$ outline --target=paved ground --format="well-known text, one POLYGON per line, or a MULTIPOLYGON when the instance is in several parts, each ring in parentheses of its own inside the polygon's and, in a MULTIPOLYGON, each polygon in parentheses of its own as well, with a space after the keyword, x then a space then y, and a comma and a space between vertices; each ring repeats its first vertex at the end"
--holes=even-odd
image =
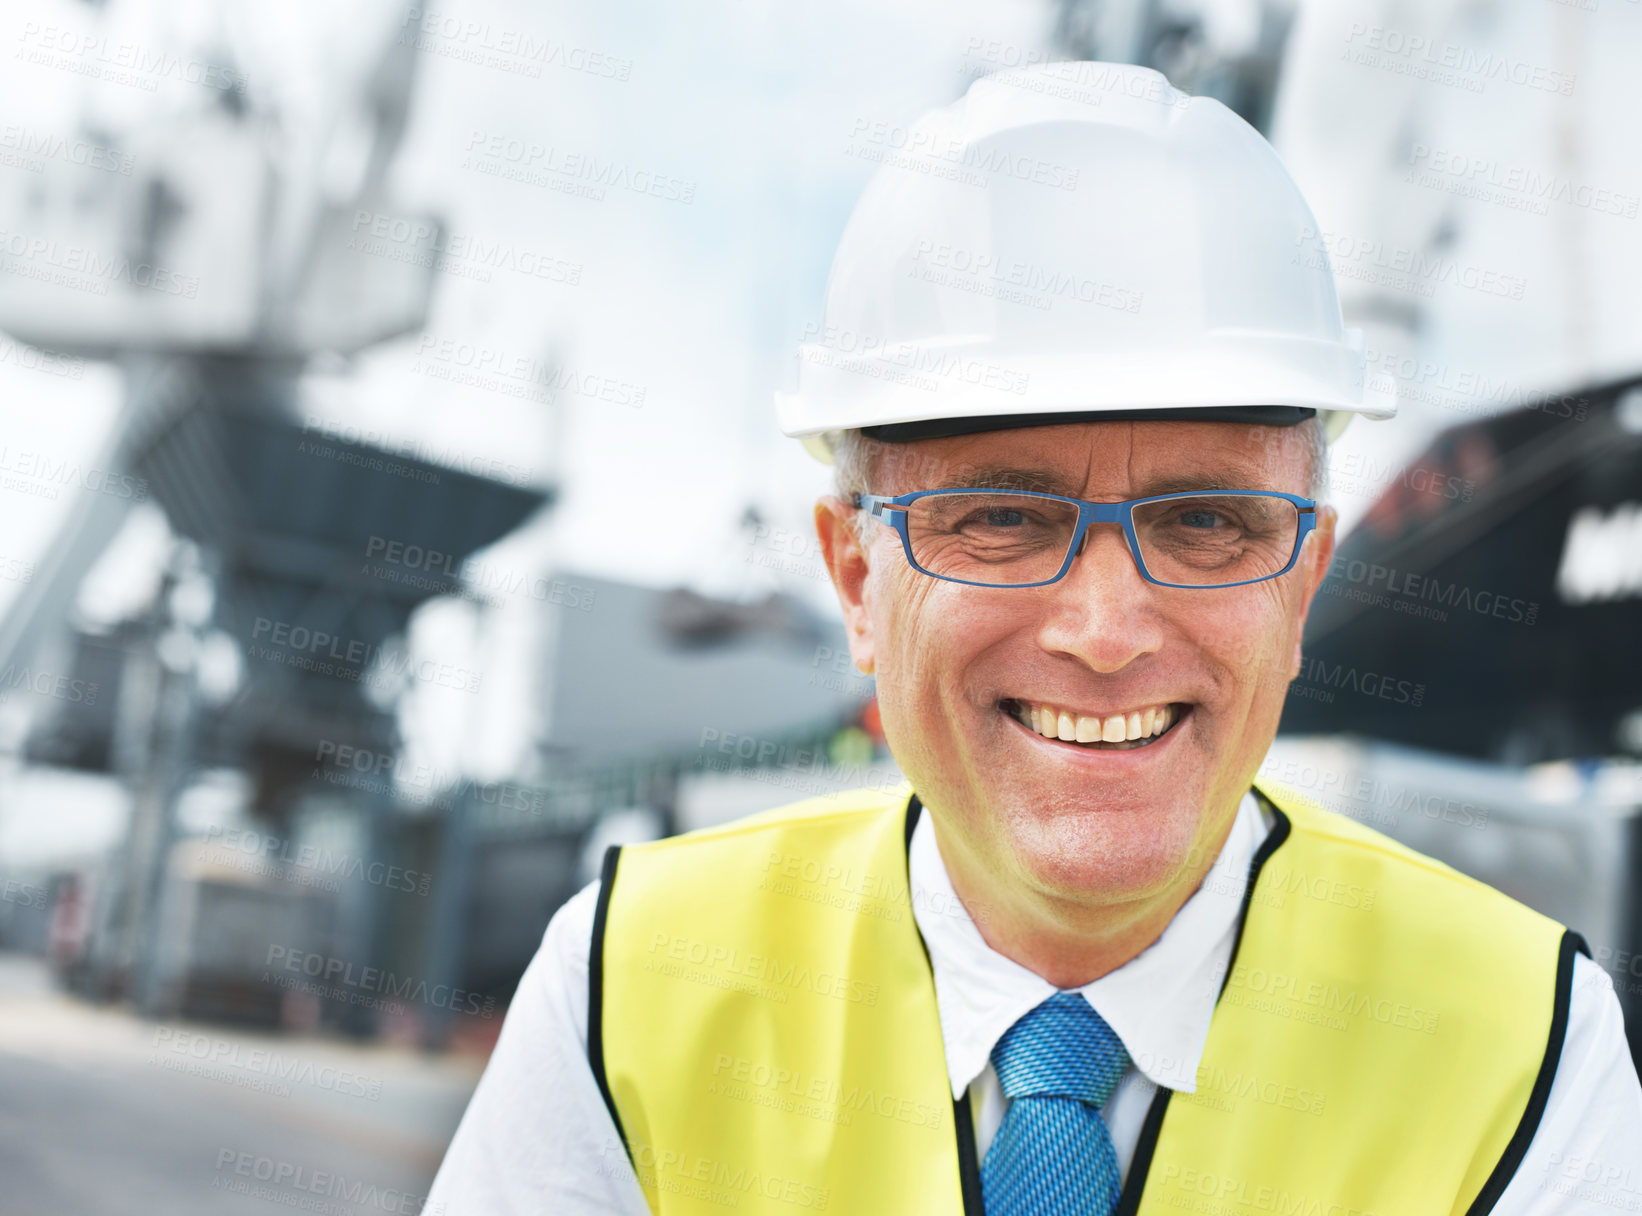
POLYGON ((482 1066, 477 1059, 421 1056, 409 1050, 227 1031, 203 1024, 143 1021, 119 1010, 92 1007, 53 991, 38 960, 0 953, 0 1216, 235 1216, 293 1210, 337 1216, 417 1212, 482 1066))

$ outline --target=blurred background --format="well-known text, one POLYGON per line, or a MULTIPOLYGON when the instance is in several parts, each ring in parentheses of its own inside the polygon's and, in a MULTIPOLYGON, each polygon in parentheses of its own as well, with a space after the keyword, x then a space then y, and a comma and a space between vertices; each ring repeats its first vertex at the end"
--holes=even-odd
MULTIPOLYGON (((1309 197, 1336 272, 1346 321, 1369 332, 1370 374, 1400 395, 1396 421, 1353 424, 1332 452, 1331 494, 1348 532, 1308 625, 1307 658, 1264 773, 1502 888, 1584 932, 1634 1026, 1642 1013, 1642 835, 1642 216, 1642 6, 1632 0, 941 0, 584 4, 37 0, 0 5, 0 991, 0 1209, 10 1213, 418 1210, 522 973, 554 909, 593 876, 604 845, 689 829, 820 793, 898 780, 878 727, 871 680, 852 668, 809 516, 830 475, 776 430, 770 394, 787 385, 852 202, 880 163, 917 170, 906 128, 982 75, 1035 62, 1101 59, 1153 65, 1184 90, 1218 97, 1271 137, 1309 197)), ((1070 65, 1054 77, 1065 96, 1097 100, 1104 79, 1070 65)))

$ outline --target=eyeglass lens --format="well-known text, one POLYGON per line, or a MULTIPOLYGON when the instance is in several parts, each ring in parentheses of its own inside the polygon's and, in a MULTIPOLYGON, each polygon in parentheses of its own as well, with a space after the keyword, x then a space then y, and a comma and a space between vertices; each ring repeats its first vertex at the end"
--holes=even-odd
MULTIPOLYGON (((1065 562, 1076 531, 1078 509, 1071 503, 1003 491, 930 495, 916 500, 907 508, 907 531, 915 564, 933 575, 995 586, 1015 586, 1053 579, 1065 562)), ((1274 495, 1203 495, 1162 500, 1135 506, 1133 520, 1146 573, 1160 582, 1199 586, 1227 585, 1271 576, 1283 568, 1295 552, 1300 510, 1288 500, 1274 495)))

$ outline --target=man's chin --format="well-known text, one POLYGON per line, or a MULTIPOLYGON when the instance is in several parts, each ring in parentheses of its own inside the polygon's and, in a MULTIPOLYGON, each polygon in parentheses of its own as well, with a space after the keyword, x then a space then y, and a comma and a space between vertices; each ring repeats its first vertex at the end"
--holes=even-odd
POLYGON ((1053 815, 1017 825, 1012 847, 1017 865, 1042 892, 1080 900, 1098 894, 1100 902, 1116 902, 1153 895, 1176 883, 1191 860, 1194 826, 1165 815, 1145 815, 1117 811, 1098 815, 1053 815), (1168 830, 1171 823, 1179 825, 1178 830, 1168 830))

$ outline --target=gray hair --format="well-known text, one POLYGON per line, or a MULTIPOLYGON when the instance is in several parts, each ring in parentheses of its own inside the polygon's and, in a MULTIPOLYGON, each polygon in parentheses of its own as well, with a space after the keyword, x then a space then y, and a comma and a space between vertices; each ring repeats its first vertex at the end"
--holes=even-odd
MULTIPOLYGON (((870 493, 878 480, 879 468, 884 453, 899 446, 868 438, 858 428, 834 433, 832 437, 835 492, 848 503, 856 493, 870 493)), ((1328 491, 1328 432, 1321 414, 1300 423, 1308 451, 1310 474, 1308 481, 1308 496, 1322 503, 1328 491)), ((866 541, 870 519, 864 513, 856 515, 857 535, 866 541)))
MULTIPOLYGON (((850 429, 830 434, 834 471, 834 492, 847 503, 853 503, 855 495, 870 493, 875 482, 879 451, 889 445, 865 436, 860 429, 850 429)), ((873 522, 865 511, 859 511, 852 516, 856 536, 863 546, 868 546, 873 522)))

